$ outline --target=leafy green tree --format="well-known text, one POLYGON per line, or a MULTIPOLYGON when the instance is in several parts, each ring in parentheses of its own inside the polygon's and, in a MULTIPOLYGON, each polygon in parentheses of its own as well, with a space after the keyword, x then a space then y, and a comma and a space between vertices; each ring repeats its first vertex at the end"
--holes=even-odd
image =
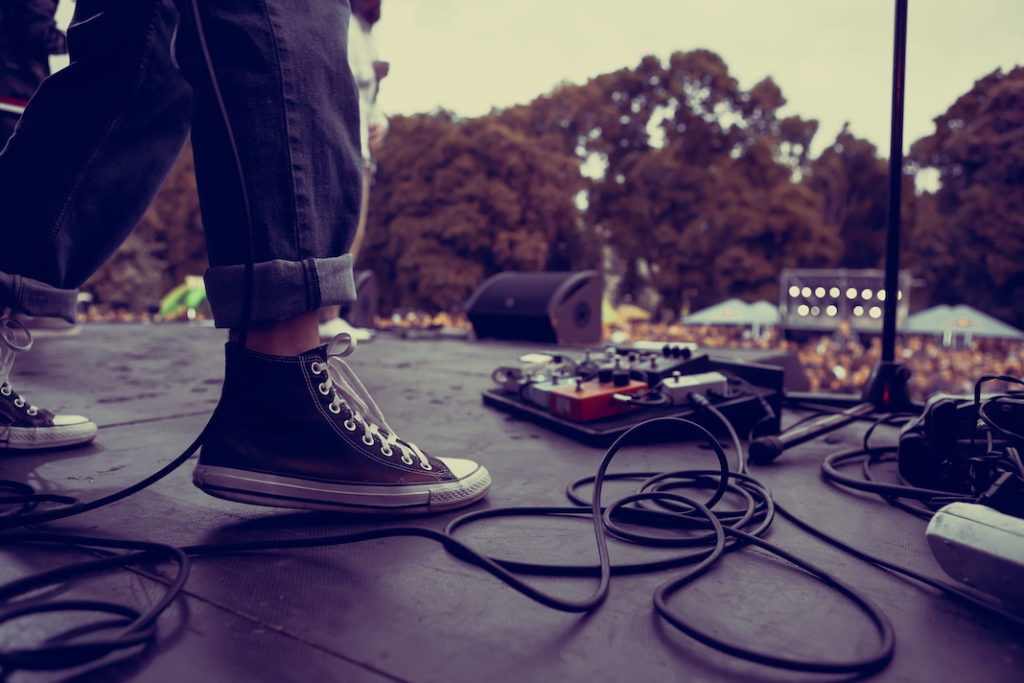
POLYGON ((882 266, 888 217, 888 163, 877 155, 876 147, 866 140, 857 138, 844 126, 834 142, 810 163, 810 172, 805 182, 823 201, 823 220, 828 224, 837 226, 844 246, 840 265, 849 268, 874 268, 882 266))
MULTIPOLYGON (((786 103, 781 90, 768 78, 746 91, 741 89, 718 54, 705 50, 673 54, 665 67, 653 57, 645 58, 635 70, 622 70, 595 78, 580 89, 584 94, 574 101, 589 103, 589 109, 573 117, 565 103, 573 100, 564 87, 548 100, 533 102, 544 112, 559 98, 558 116, 575 122, 558 126, 572 134, 570 145, 583 163, 596 154, 604 164, 604 172, 591 179, 587 218, 625 265, 620 293, 632 293, 649 286, 659 294, 664 310, 678 314, 688 293, 695 292, 697 305, 713 303, 725 295, 752 298, 775 298, 779 270, 787 265, 833 264, 837 258, 835 230, 823 222, 817 198, 793 182, 807 168, 809 147, 818 123, 794 117, 779 118, 776 111, 786 103)), ((543 115, 531 119, 536 130, 543 115)))
POLYGON ((941 186, 935 197, 935 213, 927 224, 920 219, 913 239, 915 264, 930 290, 932 303, 967 303, 1024 328, 1024 268, 1020 267, 1024 259, 1024 68, 1018 66, 1007 73, 997 70, 978 80, 971 89, 935 120, 935 133, 914 143, 910 156, 919 167, 938 169, 941 186))
POLYGON ((573 198, 582 186, 577 160, 489 117, 459 121, 442 112, 434 116, 396 117, 390 123, 389 138, 381 153, 361 264, 377 273, 384 310, 402 308, 432 311, 455 311, 487 276, 507 270, 573 269, 596 266, 597 253, 585 230, 573 198))

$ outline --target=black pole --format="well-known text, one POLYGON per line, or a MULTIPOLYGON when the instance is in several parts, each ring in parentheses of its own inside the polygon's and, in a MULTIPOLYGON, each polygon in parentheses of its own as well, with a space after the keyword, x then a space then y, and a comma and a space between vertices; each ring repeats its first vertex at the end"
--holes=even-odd
POLYGON ((881 358, 882 362, 893 362, 895 358, 895 345, 899 287, 899 261, 903 167, 903 124, 908 0, 896 0, 892 89, 889 173, 889 209, 886 236, 884 289, 886 294, 884 305, 881 358))
POLYGON ((896 322, 899 296, 899 247, 903 154, 902 149, 906 40, 908 0, 896 0, 889 173, 889 209, 886 233, 884 289, 885 293, 881 357, 864 386, 860 402, 840 414, 823 417, 776 437, 761 437, 751 442, 749 451, 752 460, 759 464, 768 464, 778 456, 784 449, 838 428, 862 416, 876 411, 887 412, 905 411, 913 408, 907 388, 910 371, 906 365, 895 361, 896 322))
POLYGON ((908 409, 911 405, 907 388, 910 371, 906 365, 895 360, 896 321, 899 302, 899 272, 900 220, 903 173, 903 124, 907 12, 908 0, 896 0, 892 89, 891 135, 889 169, 889 208, 886 235, 884 291, 886 295, 883 320, 881 357, 868 379, 863 391, 862 400, 873 404, 880 409, 892 412, 908 409))

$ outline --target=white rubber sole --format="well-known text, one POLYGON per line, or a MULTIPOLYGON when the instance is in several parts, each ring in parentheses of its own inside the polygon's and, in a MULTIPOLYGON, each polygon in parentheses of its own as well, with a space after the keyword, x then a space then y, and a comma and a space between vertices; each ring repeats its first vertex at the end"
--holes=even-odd
POLYGON ((29 450, 61 448, 84 444, 92 441, 97 433, 97 425, 91 421, 81 417, 79 421, 68 421, 68 417, 75 416, 57 416, 54 421, 67 422, 50 427, 35 428, 17 427, 0 427, 0 449, 19 450, 29 450))
POLYGON ((467 506, 483 498, 490 487, 491 479, 487 469, 477 464, 474 470, 451 482, 412 484, 366 484, 326 482, 223 467, 198 464, 193 473, 193 483, 204 492, 219 498, 245 503, 285 508, 336 511, 367 514, 410 515, 439 512, 467 506))

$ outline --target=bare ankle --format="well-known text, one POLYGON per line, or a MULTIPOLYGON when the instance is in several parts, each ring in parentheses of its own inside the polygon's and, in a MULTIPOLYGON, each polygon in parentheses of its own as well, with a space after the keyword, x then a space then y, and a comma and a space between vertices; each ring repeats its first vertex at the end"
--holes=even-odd
MULTIPOLYGON (((319 345, 320 341, 318 330, 318 311, 311 311, 295 317, 272 324, 256 325, 250 328, 246 336, 245 347, 250 350, 271 355, 288 356, 296 356, 319 345)), ((241 330, 233 329, 229 333, 229 341, 239 342, 241 330)))

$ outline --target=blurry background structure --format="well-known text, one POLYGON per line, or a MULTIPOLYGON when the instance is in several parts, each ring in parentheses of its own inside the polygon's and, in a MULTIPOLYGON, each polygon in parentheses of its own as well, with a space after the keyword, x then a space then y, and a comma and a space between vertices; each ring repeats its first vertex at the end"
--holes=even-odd
MULTIPOLYGON (((469 296, 486 278, 505 271, 598 270, 606 281, 606 310, 639 305, 649 320, 608 329, 632 336, 688 336, 701 343, 794 345, 806 359, 810 383, 825 389, 854 385, 875 347, 865 329, 824 326, 802 340, 785 339, 789 317, 787 270, 825 269, 837 272, 881 267, 887 210, 887 140, 892 2, 818 4, 795 0, 719 15, 701 3, 649 0, 602 13, 603 2, 563 3, 551 14, 530 12, 530 1, 515 6, 536 28, 525 40, 531 54, 512 61, 494 31, 510 22, 506 3, 430 3, 388 0, 377 36, 393 67, 381 98, 392 115, 388 142, 380 155, 366 242, 357 268, 374 271, 382 318, 444 315, 455 322, 469 296), (783 303, 781 324, 707 326, 692 314, 735 301, 783 303), (493 105, 483 110, 470 97, 488 92, 493 105), (470 32, 467 21, 483 16, 493 20, 470 32), (413 108, 429 92, 439 99, 419 110, 413 108), (514 62, 521 74, 507 74, 503 62, 514 62), (792 30, 797 13, 805 32, 792 30), (533 82, 532 95, 516 95, 533 82)), ((1005 361, 1008 374, 1021 375, 1019 330, 1024 324, 1024 69, 1007 61, 1007 31, 1023 8, 1008 0, 969 9, 946 1, 910 7, 901 266, 909 279, 901 354, 940 359, 916 372, 942 377, 1001 372, 991 364, 1005 361), (1013 332, 994 337, 956 310, 951 328, 922 327, 916 313, 939 306, 968 306, 1013 332), (923 115, 921 101, 935 108, 935 97, 948 97, 940 109, 923 115)), ((188 148, 134 236, 88 284, 94 318, 152 318, 165 294, 205 268, 191 159, 188 148)))

